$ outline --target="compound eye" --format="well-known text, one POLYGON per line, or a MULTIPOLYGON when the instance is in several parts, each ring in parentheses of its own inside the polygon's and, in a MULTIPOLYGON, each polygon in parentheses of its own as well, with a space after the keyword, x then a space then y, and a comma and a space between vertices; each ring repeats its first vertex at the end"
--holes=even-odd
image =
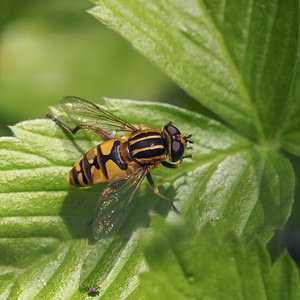
POLYGON ((182 142, 178 141, 173 141, 171 144, 171 158, 172 162, 176 162, 176 161, 180 160, 184 152, 184 146, 182 142))
POLYGON ((169 125, 165 126, 166 129, 171 136, 175 136, 179 134, 180 134, 180 132, 175 126, 171 125, 169 125))

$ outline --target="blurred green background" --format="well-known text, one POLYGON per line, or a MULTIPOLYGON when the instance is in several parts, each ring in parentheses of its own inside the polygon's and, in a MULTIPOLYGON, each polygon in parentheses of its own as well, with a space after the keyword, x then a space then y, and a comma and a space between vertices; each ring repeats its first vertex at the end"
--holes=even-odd
MULTIPOLYGON (((0 2, 0 136, 12 135, 7 126, 27 119, 42 118, 50 105, 57 105, 60 98, 67 95, 73 95, 97 102, 103 97, 122 98, 168 102, 174 104, 215 116, 206 110, 197 102, 190 98, 163 73, 137 52, 124 40, 120 36, 103 25, 86 12, 93 4, 85 0, 75 1, 65 0, 40 1, 36 0, 12 0, 0 2)), ((295 195, 295 202, 292 216, 284 230, 276 234, 270 245, 270 250, 275 258, 287 245, 290 253, 299 261, 300 245, 300 207, 299 196, 300 159, 290 155, 296 174, 296 183, 298 188, 295 195)))
POLYGON ((35 0, 12 0, 1 1, 0 12, 1 31, 0 40, 0 136, 11 134, 7 126, 23 120, 43 117, 49 105, 56 105, 61 97, 68 95, 74 95, 97 102, 102 97, 122 98, 168 102, 183 106, 193 106, 194 102, 156 67, 139 54, 124 40, 120 36, 103 25, 86 12, 93 4, 85 0, 76 1, 66 0, 39 1, 35 0))

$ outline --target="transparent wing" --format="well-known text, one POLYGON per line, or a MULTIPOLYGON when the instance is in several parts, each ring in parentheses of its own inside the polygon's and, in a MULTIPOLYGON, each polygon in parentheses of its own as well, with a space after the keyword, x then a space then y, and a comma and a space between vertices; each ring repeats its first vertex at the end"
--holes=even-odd
POLYGON ((133 176, 128 179, 110 183, 102 193, 99 199, 94 220, 93 227, 93 234, 95 239, 100 239, 106 236, 117 228, 131 200, 138 189, 140 185, 147 173, 149 169, 141 167, 133 176))
POLYGON ((103 109, 99 106, 88 101, 80 98, 71 96, 67 96, 60 100, 60 104, 69 117, 76 123, 79 125, 88 125, 96 127, 101 129, 105 131, 109 134, 114 135, 116 131, 136 131, 137 128, 122 120, 107 111, 103 109))

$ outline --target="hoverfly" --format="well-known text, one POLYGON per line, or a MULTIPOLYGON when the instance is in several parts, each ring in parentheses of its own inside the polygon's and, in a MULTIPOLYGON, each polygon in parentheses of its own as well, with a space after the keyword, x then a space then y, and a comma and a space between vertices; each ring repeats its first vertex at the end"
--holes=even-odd
MULTIPOLYGON (((95 104, 77 97, 66 96, 60 100, 60 104, 68 116, 78 125, 72 129, 50 114, 45 115, 73 135, 80 129, 92 130, 106 141, 98 145, 86 153, 75 165, 71 170, 69 176, 69 184, 79 187, 86 187, 103 182, 110 182, 102 193, 98 201, 93 227, 93 234, 96 239, 100 239, 114 230, 120 222, 127 207, 145 177, 153 188, 155 194, 163 198, 169 199, 161 195, 149 171, 161 164, 168 168, 179 168, 185 158, 193 156, 189 155, 183 156, 187 143, 193 143, 189 139, 192 135, 185 136, 170 122, 161 130, 141 123, 138 128, 122 120, 95 104), (124 133, 119 137, 114 137, 118 131, 124 133), (177 164, 171 163, 181 161, 177 164), (166 161, 168 157, 170 162, 166 161)), ((176 212, 175 206, 171 203, 176 212)))

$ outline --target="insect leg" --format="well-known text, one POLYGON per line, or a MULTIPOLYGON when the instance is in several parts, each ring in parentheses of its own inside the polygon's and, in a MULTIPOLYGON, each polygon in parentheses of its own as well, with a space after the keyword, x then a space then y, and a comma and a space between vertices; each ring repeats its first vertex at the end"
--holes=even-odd
POLYGON ((76 131, 80 129, 85 129, 92 130, 102 137, 104 140, 108 140, 113 138, 113 136, 109 134, 105 131, 99 128, 89 125, 79 125, 74 129, 78 128, 77 129, 76 131))
POLYGON ((149 171, 146 175, 148 181, 152 187, 154 191, 155 194, 166 200, 170 200, 170 199, 160 194, 158 189, 156 185, 153 180, 151 175, 149 171))
POLYGON ((88 294, 92 294, 95 293, 101 288, 100 285, 96 286, 95 288, 91 288, 83 284, 82 285, 82 286, 88 289, 88 294))
POLYGON ((44 116, 48 118, 49 118, 55 122, 57 124, 66 130, 71 134, 75 134, 79 129, 86 129, 93 130, 105 140, 108 140, 114 137, 108 134, 108 133, 101 129, 93 126, 87 125, 79 125, 72 129, 53 116, 48 113, 44 116))
POLYGON ((184 155, 186 156, 182 156, 182 158, 179 163, 180 164, 174 164, 164 161, 163 160, 162 165, 168 168, 178 168, 182 165, 183 161, 183 159, 188 158, 192 158, 192 155, 184 155))
POLYGON ((145 127, 157 130, 157 128, 153 126, 145 124, 140 124, 139 126, 139 130, 143 130, 143 127, 145 127))
POLYGON ((149 171, 146 175, 148 181, 152 187, 155 194, 164 199, 170 202, 172 207, 173 208, 175 212, 179 214, 179 212, 172 202, 171 203, 170 199, 160 194, 158 188, 154 182, 150 173, 149 171))
POLYGON ((181 159, 179 164, 174 164, 164 161, 163 160, 162 165, 168 168, 178 168, 182 165, 183 161, 182 159, 181 159))
POLYGON ((45 117, 49 118, 54 121, 54 122, 68 131, 69 133, 74 134, 75 134, 78 129, 77 128, 77 127, 74 129, 73 130, 56 118, 48 113, 47 114, 46 112, 45 117))

